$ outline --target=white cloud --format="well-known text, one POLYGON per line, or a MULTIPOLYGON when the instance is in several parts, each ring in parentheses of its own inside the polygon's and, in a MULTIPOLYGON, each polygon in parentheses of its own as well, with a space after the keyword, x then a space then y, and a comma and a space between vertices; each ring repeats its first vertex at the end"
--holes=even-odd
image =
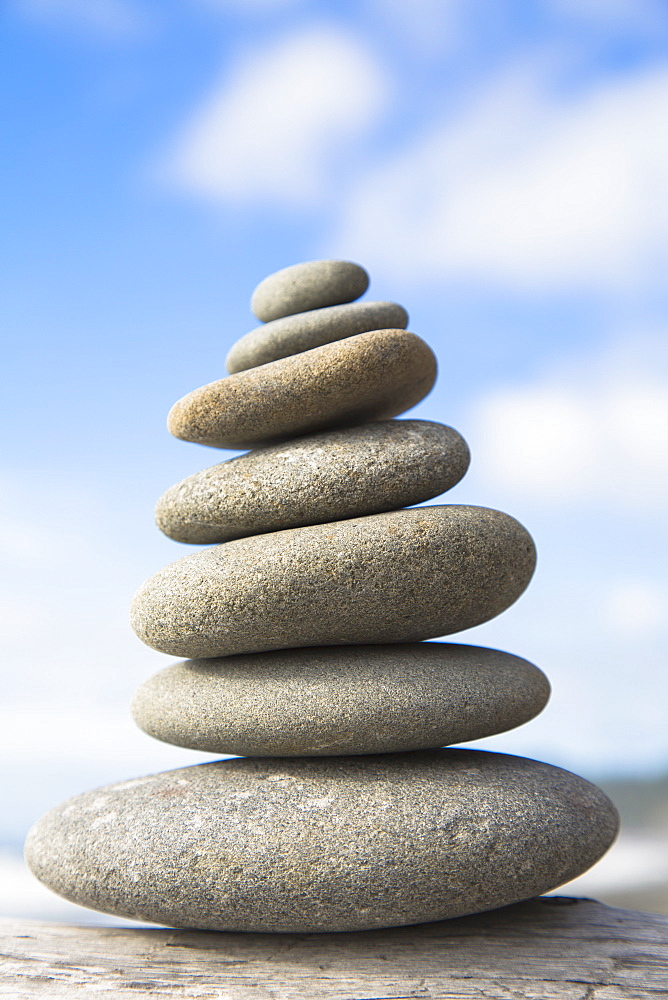
POLYGON ((88 703, 102 697, 105 704, 126 700, 134 687, 148 671, 160 669, 165 661, 138 642, 128 623, 128 608, 133 591, 161 559, 162 539, 149 530, 141 549, 129 540, 134 532, 115 496, 92 484, 87 468, 81 467, 58 474, 53 470, 31 473, 2 471, 3 500, 0 509, 0 559, 6 572, 0 576, 0 639, 3 655, 5 700, 28 703, 34 699, 50 703, 88 703), (155 549, 155 562, 148 553, 155 549))
POLYGON ((668 102, 668 70, 663 69, 604 85, 584 96, 564 98, 548 91, 549 60, 543 59, 503 80, 493 80, 484 94, 455 121, 440 123, 364 176, 349 196, 334 248, 386 273, 422 281, 464 278, 521 290, 544 291, 568 287, 606 290, 633 287, 656 278, 657 259, 668 245, 668 132, 665 127, 665 109, 668 102))
POLYGON ((120 710, 111 710, 100 705, 88 705, 77 710, 38 702, 29 709, 22 704, 3 706, 0 710, 0 762, 13 758, 22 766, 41 760, 67 767, 79 767, 83 772, 95 767, 115 765, 124 776, 132 774, 132 768, 136 768, 139 774, 197 763, 225 756, 178 748, 149 737, 138 728, 131 717, 129 704, 120 710), (87 749, 82 760, 82 747, 87 749))
POLYGON ((651 580, 634 578, 616 581, 604 596, 603 605, 603 623, 611 632, 630 636, 644 636, 664 629, 668 616, 668 593, 663 582, 659 584, 651 580))
MULTIPOLYGON (((370 5, 375 17, 387 24, 399 34, 403 45, 426 57, 437 56, 442 59, 460 47, 467 33, 465 25, 471 13, 468 0, 403 0, 371 0, 370 5)), ((487 3, 476 11, 478 16, 488 14, 487 3)))
POLYGON ((75 552, 79 558, 90 549, 89 530, 72 512, 83 497, 85 491, 60 483, 50 483, 48 511, 37 513, 39 498, 45 495, 45 487, 38 476, 26 476, 26 481, 21 481, 21 477, 3 472, 0 476, 0 560, 7 568, 38 567, 42 570, 46 561, 53 567, 54 562, 72 558, 75 552))
POLYGON ((332 164, 347 151, 349 143, 371 127, 385 104, 386 88, 383 75, 369 52, 356 40, 340 32, 323 28, 310 28, 253 53, 224 76, 181 134, 167 166, 167 174, 182 186, 201 195, 220 200, 268 200, 300 206, 327 197, 332 164))
POLYGON ((107 37, 124 37, 136 35, 145 25, 145 19, 135 5, 124 0, 15 0, 17 9, 22 15, 39 22, 72 28, 107 37))
POLYGON ((574 504, 594 498, 598 504, 659 511, 668 500, 668 367, 665 362, 665 340, 638 337, 624 340, 598 357, 578 358, 527 383, 496 390, 480 398, 474 406, 470 436, 479 477, 512 495, 537 499, 546 504, 574 504))

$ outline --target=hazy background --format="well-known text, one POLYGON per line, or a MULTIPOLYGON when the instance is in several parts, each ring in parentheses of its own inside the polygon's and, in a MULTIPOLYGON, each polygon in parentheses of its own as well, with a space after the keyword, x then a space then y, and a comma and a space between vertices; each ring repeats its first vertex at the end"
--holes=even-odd
POLYGON ((136 641, 126 621, 131 594, 148 575, 189 550, 160 536, 152 521, 153 502, 174 481, 232 455, 173 440, 163 426, 170 404, 191 389, 225 375, 224 358, 232 342, 256 324, 247 306, 254 284, 273 270, 307 259, 339 256, 361 262, 371 273, 370 298, 400 301, 440 360, 440 381, 413 415, 455 425, 474 453, 470 474, 445 500, 503 508, 523 522, 537 540, 539 567, 529 591, 502 617, 454 638, 507 649, 536 662, 552 679, 553 699, 537 721, 481 745, 542 758, 614 786, 627 818, 625 837, 583 886, 605 898, 660 908, 668 904, 668 727, 666 511, 668 488, 668 316, 665 267, 668 238, 668 6, 661 0, 6 0, 1 9, 3 274, 2 509, 3 698, 0 719, 4 912, 84 920, 87 913, 53 898, 25 876, 17 858, 28 825, 63 798, 99 784, 206 758, 162 745, 136 731, 127 711, 134 688, 170 660, 136 641))

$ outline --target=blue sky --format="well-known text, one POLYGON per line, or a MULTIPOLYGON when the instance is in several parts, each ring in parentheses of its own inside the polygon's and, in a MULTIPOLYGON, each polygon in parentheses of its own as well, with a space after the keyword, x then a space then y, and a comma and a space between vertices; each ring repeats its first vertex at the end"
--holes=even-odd
POLYGON ((528 593, 501 618, 453 639, 504 648, 535 661, 553 681, 553 699, 541 717, 520 730, 481 744, 551 760, 587 774, 656 771, 668 767, 665 507, 668 491, 668 390, 666 281, 668 131, 668 7, 659 0, 361 0, 353 4, 280 0, 10 0, 3 6, 4 148, 0 163, 4 223, 2 520, 4 693, 2 715, 3 775, 17 802, 2 836, 17 840, 30 820, 64 796, 100 783, 202 759, 202 755, 163 747, 134 730, 126 710, 135 686, 169 660, 141 646, 126 624, 130 596, 144 578, 186 551, 152 526, 152 505, 169 484, 230 454, 171 440, 163 424, 171 403, 194 387, 223 376, 226 351, 254 322, 247 305, 254 285, 270 271, 306 259, 337 256, 360 261, 371 273, 370 297, 399 301, 410 311, 410 327, 432 345, 441 364, 438 387, 412 414, 455 425, 472 445, 472 471, 444 500, 498 507, 521 519, 537 540, 540 564, 528 593))

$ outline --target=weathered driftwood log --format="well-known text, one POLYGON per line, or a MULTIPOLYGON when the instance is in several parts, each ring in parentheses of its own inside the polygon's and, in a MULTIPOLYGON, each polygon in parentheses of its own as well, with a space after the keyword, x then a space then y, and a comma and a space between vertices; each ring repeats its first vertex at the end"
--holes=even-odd
POLYGON ((350 934, 261 935, 132 928, 81 927, 26 921, 1 921, 2 953, 0 996, 15 998, 82 998, 89 992, 122 1000, 166 997, 229 1000, 304 1000, 311 997, 356 1000, 414 998, 539 998, 543 1000, 612 1000, 623 998, 665 997, 668 993, 668 917, 611 908, 591 900, 562 897, 543 897, 489 913, 432 924, 350 934))

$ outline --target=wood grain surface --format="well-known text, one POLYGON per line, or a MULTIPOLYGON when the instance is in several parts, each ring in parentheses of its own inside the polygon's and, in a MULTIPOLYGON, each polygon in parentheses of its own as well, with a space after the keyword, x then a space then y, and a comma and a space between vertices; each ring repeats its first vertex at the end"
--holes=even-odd
POLYGON ((60 998, 113 997, 122 1000, 156 998, 235 1000, 291 1000, 314 997, 344 1000, 399 1000, 405 998, 487 998, 554 1000, 613 1000, 668 996, 668 917, 611 908, 592 900, 563 897, 542 897, 489 913, 442 922, 380 931, 332 934, 248 934, 68 925, 3 919, 1 923, 0 996, 20 1000, 36 997, 60 998))

